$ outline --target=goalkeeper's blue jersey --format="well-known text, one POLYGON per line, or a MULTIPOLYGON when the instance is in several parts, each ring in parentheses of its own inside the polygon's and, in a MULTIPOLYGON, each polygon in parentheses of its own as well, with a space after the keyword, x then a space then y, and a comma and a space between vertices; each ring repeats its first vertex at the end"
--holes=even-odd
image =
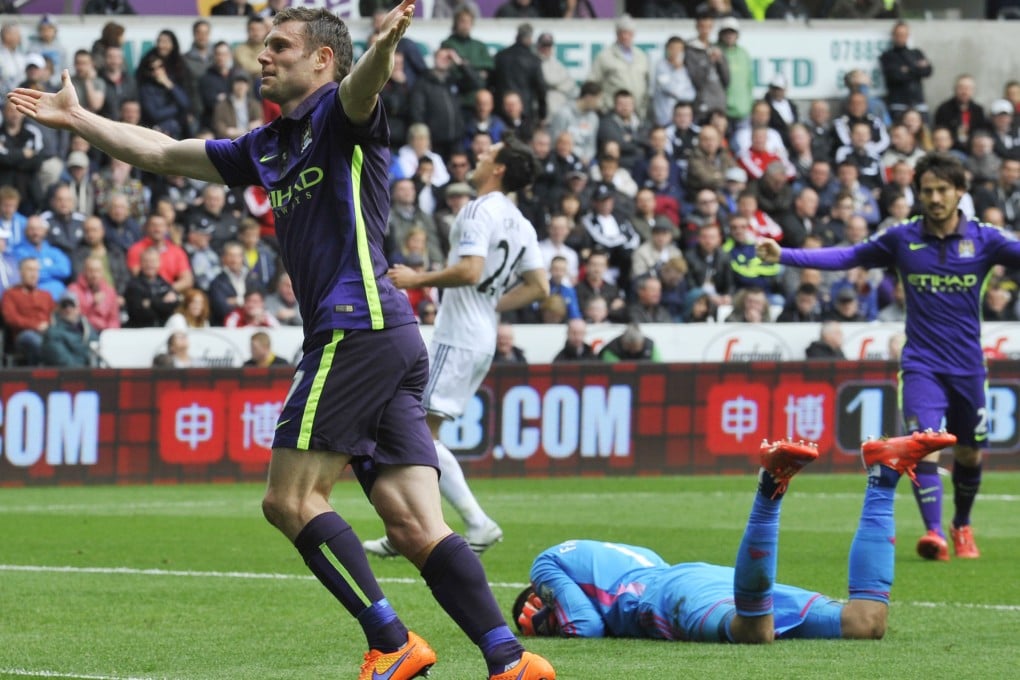
MULTIPOLYGON (((725 625, 735 612, 733 600, 733 568, 703 563, 685 563, 670 565, 656 553, 646 548, 615 543, 576 539, 559 544, 542 552, 533 563, 530 578, 543 602, 553 608, 562 635, 578 637, 619 637, 716 642, 728 641, 725 625)), ((831 602, 818 593, 776 583, 773 593, 776 633, 780 635, 802 623, 813 604, 831 602)))

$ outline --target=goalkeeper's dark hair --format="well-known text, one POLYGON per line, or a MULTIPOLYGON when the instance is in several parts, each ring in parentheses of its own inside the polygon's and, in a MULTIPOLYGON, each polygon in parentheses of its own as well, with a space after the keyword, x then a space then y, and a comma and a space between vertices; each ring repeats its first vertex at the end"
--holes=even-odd
POLYGON ((506 167, 502 180, 502 190, 507 193, 517 192, 532 184, 539 173, 540 169, 538 162, 529 146, 512 134, 505 134, 501 140, 503 145, 493 161, 506 167))
POLYGON ((941 152, 930 152, 921 158, 917 163, 915 169, 915 185, 919 188, 921 178, 926 172, 930 172, 937 178, 948 182, 958 189, 966 191, 968 187, 965 167, 959 159, 949 153, 941 152))
POLYGON ((517 597, 514 602, 512 608, 512 620, 517 627, 518 632, 523 632, 519 619, 523 611, 525 605, 531 596, 535 594, 534 588, 530 583, 517 597))

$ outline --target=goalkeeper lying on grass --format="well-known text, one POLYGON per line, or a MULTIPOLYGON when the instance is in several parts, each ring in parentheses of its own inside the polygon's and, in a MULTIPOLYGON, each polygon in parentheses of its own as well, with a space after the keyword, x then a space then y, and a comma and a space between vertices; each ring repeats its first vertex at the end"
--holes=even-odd
POLYGON ((912 478, 914 465, 927 454, 956 442, 954 434, 926 431, 904 437, 866 442, 861 450, 868 477, 860 521, 849 551, 849 601, 845 604, 809 590, 775 583, 781 501, 791 477, 819 455, 814 445, 784 441, 763 444, 758 488, 734 568, 702 563, 669 564, 648 548, 588 540, 571 540, 539 553, 530 571, 531 585, 518 596, 512 614, 522 634, 576 637, 625 637, 710 642, 764 643, 783 638, 880 639, 885 633, 894 567, 894 533, 893 505, 896 485, 904 472, 912 478))

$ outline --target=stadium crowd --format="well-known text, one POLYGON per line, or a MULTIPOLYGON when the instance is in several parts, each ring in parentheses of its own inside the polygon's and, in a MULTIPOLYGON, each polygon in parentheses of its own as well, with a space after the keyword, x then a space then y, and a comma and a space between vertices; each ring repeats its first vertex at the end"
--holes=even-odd
MULTIPOLYGON (((553 293, 539 305, 505 316, 503 360, 524 360, 513 348, 512 323, 562 324, 568 342, 556 360, 593 358, 583 342, 586 324, 631 323, 607 360, 653 357, 637 325, 651 323, 854 321, 903 321, 903 293, 888 271, 819 272, 763 263, 754 252, 759 236, 806 248, 859 242, 915 214, 914 163, 929 150, 949 152, 964 160, 972 183, 963 211, 1012 232, 1020 227, 1020 81, 1002 83, 1002 97, 984 105, 974 100, 975 78, 959 74, 953 92, 935 94, 930 112, 922 83, 933 71, 925 53, 911 45, 909 24, 896 23, 880 63, 888 94, 876 97, 866 70, 849 72, 842 100, 792 101, 782 73, 771 77, 764 98, 753 97, 752 55, 740 44, 741 21, 780 17, 897 17, 896 3, 883 0, 827 1, 626 2, 635 16, 695 16, 696 35, 670 37, 657 53, 647 54, 634 45, 639 26, 628 14, 616 20, 614 42, 599 53, 585 82, 577 84, 556 56, 554 36, 519 23, 512 44, 494 54, 471 34, 478 13, 471 3, 447 8, 452 30, 427 64, 414 42, 402 40, 392 78, 382 91, 392 138, 391 197, 387 252, 390 262, 428 270, 443 267, 455 215, 474 196, 469 177, 475 157, 509 133, 529 143, 542 169, 536 184, 515 198, 538 232, 553 293)), ((5 361, 22 365, 90 365, 97 334, 114 327, 174 329, 167 355, 185 365, 187 329, 211 326, 271 328, 302 323, 288 274, 278 265, 271 198, 262 187, 227 188, 178 177, 150 176, 105 155, 80 138, 36 125, 6 103, 0 133, 0 303, 5 361)), ((58 18, 46 15, 28 36, 15 21, 0 26, 0 94, 17 87, 55 91, 66 67, 82 105, 104 116, 160 130, 173 137, 233 138, 278 116, 273 104, 259 99, 260 54, 275 2, 258 14, 245 2, 235 2, 247 21, 247 40, 235 45, 217 40, 209 21, 195 20, 188 49, 173 31, 161 30, 133 72, 124 65, 124 26, 109 20, 92 46, 69 55, 60 42, 58 18)), ((1002 270, 987 287, 985 319, 1015 320, 1019 274, 1002 270)), ((500 17, 584 16, 587 3, 511 0, 500 8, 500 17)), ((439 290, 407 291, 422 324, 430 324, 443 300, 439 290)), ((389 3, 360 2, 377 27, 389 3)))

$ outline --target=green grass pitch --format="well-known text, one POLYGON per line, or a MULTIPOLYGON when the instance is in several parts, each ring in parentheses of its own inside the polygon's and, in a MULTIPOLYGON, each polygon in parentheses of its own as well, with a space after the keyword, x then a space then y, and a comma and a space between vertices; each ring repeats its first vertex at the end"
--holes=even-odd
MULTIPOLYGON (((355 678, 365 644, 359 628, 306 571, 295 551, 261 518, 259 485, 2 489, 0 497, 0 678, 235 680, 355 678)), ((1020 670, 1020 473, 988 473, 974 513, 975 533, 983 554, 980 560, 925 563, 913 554, 921 523, 906 480, 900 484, 896 510, 899 540, 889 630, 882 642, 788 641, 764 647, 673 643, 643 640, 536 640, 527 644, 553 661, 561 678, 583 680, 647 678, 1016 678, 1020 670)), ((502 524, 507 538, 482 557, 504 612, 527 579, 531 559, 540 549, 567 538, 598 538, 652 546, 670 561, 702 560, 731 565, 752 498, 755 480, 751 475, 722 477, 477 480, 472 483, 485 508, 502 524)), ((845 597, 847 551, 857 521, 865 479, 863 475, 824 476, 806 472, 794 481, 783 505, 778 580, 845 597)), ((432 679, 482 680, 486 673, 480 655, 435 604, 413 567, 402 559, 372 562, 391 601, 409 626, 427 638, 440 655, 432 679)), ((382 526, 355 483, 342 482, 333 497, 336 505, 364 539, 379 536, 382 526)), ((945 515, 951 513, 951 493, 947 493, 945 515)))

